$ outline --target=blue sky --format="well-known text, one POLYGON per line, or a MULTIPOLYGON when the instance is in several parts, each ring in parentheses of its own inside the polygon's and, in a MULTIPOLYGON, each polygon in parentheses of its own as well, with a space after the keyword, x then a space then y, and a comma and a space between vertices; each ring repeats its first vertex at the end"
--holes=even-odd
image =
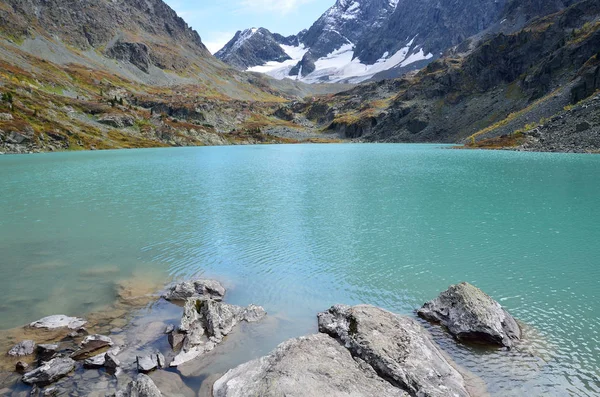
POLYGON ((301 30, 310 27, 322 13, 335 3, 335 0, 183 0, 165 0, 183 19, 199 33, 205 45, 213 52, 221 48, 225 43, 231 39, 237 30, 254 27, 265 27, 271 31, 285 35, 295 34, 301 30))

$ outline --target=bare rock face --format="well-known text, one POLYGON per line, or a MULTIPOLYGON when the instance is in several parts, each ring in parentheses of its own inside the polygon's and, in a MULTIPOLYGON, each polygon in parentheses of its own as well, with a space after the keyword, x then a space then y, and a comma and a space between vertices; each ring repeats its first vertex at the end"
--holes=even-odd
POLYGON ((439 323, 447 327, 448 331, 459 340, 496 345, 511 348, 521 337, 521 329, 515 320, 501 305, 479 289, 468 283, 464 282, 459 284, 451 286, 437 298, 427 303, 418 311, 418 315, 427 320, 439 323))
POLYGON ((115 397, 163 397, 160 391, 154 383, 151 378, 146 375, 142 374, 138 374, 135 379, 128 384, 124 389, 117 392, 115 397))
POLYGON ((8 355, 14 357, 20 357, 29 355, 33 354, 35 346, 35 342, 31 340, 27 340, 20 342, 14 346, 9 350, 8 355))
POLYGON ((263 308, 252 304, 246 308, 212 300, 213 299, 204 300, 196 298, 188 298, 184 307, 184 313, 178 329, 171 332, 169 340, 174 348, 181 344, 182 348, 180 352, 169 365, 177 366, 193 359, 211 350, 222 341, 225 336, 230 333, 237 324, 242 321, 255 322, 263 318, 266 314, 263 308))
POLYGON ((43 386, 53 383, 69 374, 75 367, 75 361, 66 357, 57 357, 45 363, 39 367, 25 374, 22 379, 24 383, 32 385, 43 386))
POLYGON ((225 289, 220 282, 215 280, 203 279, 199 279, 195 280, 185 281, 171 286, 163 296, 166 300, 173 301, 184 301, 189 298, 194 297, 199 298, 212 299, 217 301, 221 301, 225 295, 225 289))
POLYGON ((327 311, 318 314, 319 331, 339 340, 355 356, 363 360, 373 368, 379 376, 412 395, 427 397, 444 397, 448 396, 463 397, 470 396, 462 376, 436 346, 425 329, 412 319, 398 316, 392 313, 370 305, 361 305, 352 307, 343 305, 335 305, 327 311))
POLYGON ((81 327, 88 322, 80 318, 73 317, 69 317, 64 315, 52 315, 31 323, 30 326, 35 328, 52 329, 63 328, 67 328, 75 330, 81 327))
POLYGON ((213 384, 213 397, 244 397, 251 396, 272 397, 328 396, 332 397, 351 396, 372 396, 409 397, 407 393, 378 377, 371 367, 360 361, 353 358, 349 351, 332 338, 324 334, 319 334, 290 340, 281 344, 269 355, 241 365, 229 371, 213 384))

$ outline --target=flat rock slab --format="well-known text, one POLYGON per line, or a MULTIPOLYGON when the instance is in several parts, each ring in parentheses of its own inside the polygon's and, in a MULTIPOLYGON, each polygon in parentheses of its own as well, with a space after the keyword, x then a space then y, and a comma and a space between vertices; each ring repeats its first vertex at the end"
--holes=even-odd
POLYGON ((120 390, 116 393, 115 397, 162 397, 162 393, 160 391, 154 383, 151 378, 146 375, 142 374, 138 374, 135 379, 128 384, 124 389, 120 390))
POLYGON ((249 362, 232 369, 213 384, 213 397, 292 397, 315 396, 340 397, 369 397, 373 396, 410 397, 407 393, 378 377, 370 366, 353 358, 349 351, 332 338, 324 333, 290 340, 281 344, 269 355, 249 362))
POLYGON ((221 301, 225 295, 226 290, 219 281, 207 279, 198 279, 196 280, 189 280, 171 286, 163 296, 166 300, 173 301, 184 301, 191 297, 210 299, 221 301))
POLYGON ((20 357, 29 355, 33 354, 35 347, 35 342, 32 340, 27 340, 20 342, 14 346, 9 350, 8 355, 12 357, 20 357))
POLYGON ((81 348, 74 352, 70 357, 76 360, 81 360, 89 358, 97 351, 111 346, 114 344, 111 338, 103 335, 88 335, 81 343, 81 348))
POLYGON ((327 311, 318 314, 319 331, 325 333, 338 340, 349 350, 352 355, 363 360, 373 368, 379 376, 385 379, 393 385, 406 391, 411 395, 426 397, 469 397, 463 376, 455 369, 455 364, 448 360, 437 347, 426 330, 413 319, 399 316, 385 310, 369 305, 348 306, 336 304, 327 311))
POLYGON ((450 286, 448 290, 440 294, 438 298, 424 304, 422 308, 418 310, 418 315, 424 319, 444 325, 453 336, 462 341, 468 341, 506 347, 511 348, 521 337, 521 330, 514 318, 498 303, 478 288, 468 283, 463 282, 459 284, 450 286))
POLYGON ((49 361, 32 371, 28 372, 22 377, 22 381, 27 384, 40 386, 44 386, 53 383, 69 374, 75 367, 75 361, 66 357, 58 357, 49 361))
POLYGON ((52 315, 31 323, 30 326, 36 328, 54 329, 61 328, 78 329, 87 323, 87 321, 80 318, 73 317, 69 317, 64 315, 52 315))

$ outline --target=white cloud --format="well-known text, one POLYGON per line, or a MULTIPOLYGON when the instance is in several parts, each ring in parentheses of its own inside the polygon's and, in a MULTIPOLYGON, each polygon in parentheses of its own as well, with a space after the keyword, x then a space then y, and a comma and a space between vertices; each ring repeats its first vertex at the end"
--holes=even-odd
POLYGON ((232 39, 236 32, 209 32, 203 36, 202 40, 204 44, 212 54, 216 53, 219 50, 230 40, 232 39))
POLYGON ((287 14, 296 9, 301 5, 315 1, 313 0, 240 0, 239 3, 241 9, 239 10, 246 12, 251 11, 256 13, 259 12, 276 12, 282 14, 287 14))

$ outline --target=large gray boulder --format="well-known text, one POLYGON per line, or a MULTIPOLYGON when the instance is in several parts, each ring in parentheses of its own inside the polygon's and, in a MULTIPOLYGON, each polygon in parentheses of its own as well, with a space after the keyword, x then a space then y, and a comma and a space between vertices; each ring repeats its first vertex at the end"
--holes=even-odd
POLYGON ((75 361, 66 357, 58 357, 42 364, 42 365, 37 368, 27 373, 22 377, 22 381, 27 384, 40 386, 44 386, 53 383, 69 374, 75 367, 75 361))
POLYGON ((67 315, 52 315, 31 323, 30 326, 34 328, 51 329, 65 328, 72 329, 77 329, 81 327, 88 322, 80 318, 65 316, 67 315))
POLYGON ((464 282, 459 284, 450 286, 448 290, 440 294, 438 298, 424 304, 422 308, 418 310, 418 315, 427 320, 442 324, 459 340, 496 345, 511 348, 521 337, 521 330, 514 318, 497 302, 478 288, 468 283, 464 282))
POLYGON ((144 374, 138 374, 134 380, 127 384, 127 386, 123 389, 118 391, 115 396, 118 397, 163 397, 160 391, 154 383, 151 378, 144 374))
POLYGON ((261 306, 251 305, 246 308, 208 299, 188 298, 184 306, 184 311, 181 322, 177 330, 173 330, 168 337, 174 347, 181 344, 181 350, 171 363, 170 366, 178 366, 214 349, 216 345, 222 342, 223 338, 231 332, 236 325, 242 321, 255 322, 263 318, 267 314, 261 306))
POLYGON ((385 310, 369 305, 361 305, 352 307, 343 305, 335 305, 327 311, 318 314, 319 331, 338 339, 353 355, 365 361, 383 378, 412 395, 426 397, 466 397, 470 395, 466 388, 464 378, 436 346, 427 331, 411 318, 398 316, 385 310))
POLYGON ((229 371, 213 384, 213 397, 299 397, 304 396, 353 397, 388 396, 409 397, 407 393, 378 377, 371 367, 360 360, 354 360, 349 351, 332 338, 324 334, 319 334, 290 340, 281 344, 269 355, 241 365, 229 371))
POLYGON ((221 283, 215 280, 203 279, 197 279, 195 280, 190 280, 181 282, 171 286, 163 296, 166 300, 173 301, 184 301, 189 298, 193 297, 211 299, 221 301, 225 295, 226 290, 221 283))

